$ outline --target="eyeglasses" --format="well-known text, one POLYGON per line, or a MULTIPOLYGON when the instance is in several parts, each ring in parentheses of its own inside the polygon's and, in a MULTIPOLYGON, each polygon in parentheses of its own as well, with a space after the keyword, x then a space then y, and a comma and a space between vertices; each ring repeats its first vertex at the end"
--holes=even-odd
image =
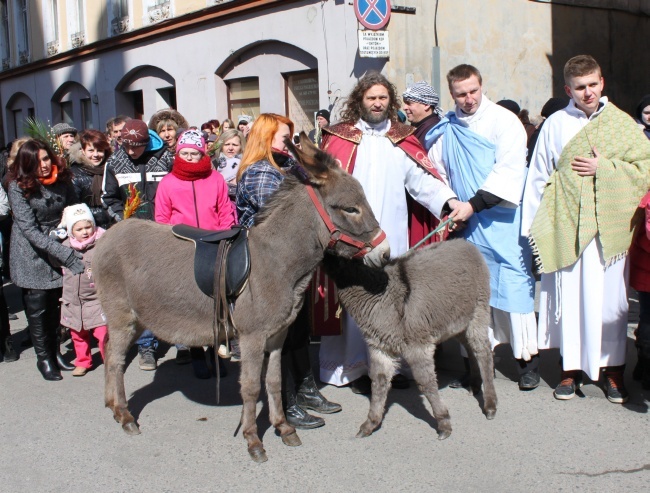
POLYGON ((187 158, 199 158, 201 157, 201 153, 197 151, 183 150, 182 150, 178 152, 179 156, 186 159, 187 158))

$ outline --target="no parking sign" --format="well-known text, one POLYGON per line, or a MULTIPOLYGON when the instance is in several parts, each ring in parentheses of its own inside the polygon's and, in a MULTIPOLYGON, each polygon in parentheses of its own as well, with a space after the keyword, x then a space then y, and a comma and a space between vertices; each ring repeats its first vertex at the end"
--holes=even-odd
POLYGON ((374 30, 378 30, 384 27, 388 22, 390 18, 391 8, 390 0, 354 0, 354 8, 355 14, 360 23, 367 29, 374 30))

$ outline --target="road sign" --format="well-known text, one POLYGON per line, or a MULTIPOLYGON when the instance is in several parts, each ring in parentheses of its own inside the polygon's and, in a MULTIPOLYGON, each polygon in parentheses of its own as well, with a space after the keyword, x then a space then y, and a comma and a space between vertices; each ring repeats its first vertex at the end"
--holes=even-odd
POLYGON ((354 8, 355 14, 360 23, 366 28, 372 30, 378 30, 383 28, 388 22, 390 18, 391 8, 390 0, 354 0, 354 8))
POLYGON ((389 58, 390 55, 388 31, 358 30, 359 40, 359 56, 363 58, 389 58))

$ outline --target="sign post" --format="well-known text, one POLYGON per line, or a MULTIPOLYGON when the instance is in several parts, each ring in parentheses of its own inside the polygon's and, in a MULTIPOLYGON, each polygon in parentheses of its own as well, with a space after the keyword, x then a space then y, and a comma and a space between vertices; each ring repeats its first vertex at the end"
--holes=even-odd
POLYGON ((385 27, 390 20, 391 8, 390 0, 354 0, 354 8, 355 14, 358 20, 366 29, 358 29, 359 57, 382 58, 389 58, 389 39, 388 32, 380 29, 385 27))

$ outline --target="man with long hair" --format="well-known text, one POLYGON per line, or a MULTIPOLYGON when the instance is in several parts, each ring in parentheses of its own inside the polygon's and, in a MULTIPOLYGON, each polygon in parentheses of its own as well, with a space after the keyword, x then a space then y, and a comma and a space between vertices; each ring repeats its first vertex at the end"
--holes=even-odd
MULTIPOLYGON (((342 167, 360 181, 372 209, 389 241, 392 256, 399 256, 433 230, 437 223, 435 219, 452 210, 457 203, 454 192, 440 179, 427 157, 426 152, 413 134, 415 129, 398 121, 399 102, 394 86, 380 73, 370 73, 361 78, 350 94, 341 116, 341 123, 323 128, 322 148, 340 160, 342 167)), ((370 393, 367 347, 356 324, 347 314, 340 318, 316 311, 314 322, 317 330, 325 319, 338 321, 335 328, 341 335, 321 338, 320 376, 323 382, 338 386, 350 384, 355 393, 370 393)), ((392 385, 397 388, 408 388, 408 380, 397 375, 392 385)), ((441 239, 441 234, 432 241, 441 239)), ((327 307, 335 305, 328 302, 327 307)))

